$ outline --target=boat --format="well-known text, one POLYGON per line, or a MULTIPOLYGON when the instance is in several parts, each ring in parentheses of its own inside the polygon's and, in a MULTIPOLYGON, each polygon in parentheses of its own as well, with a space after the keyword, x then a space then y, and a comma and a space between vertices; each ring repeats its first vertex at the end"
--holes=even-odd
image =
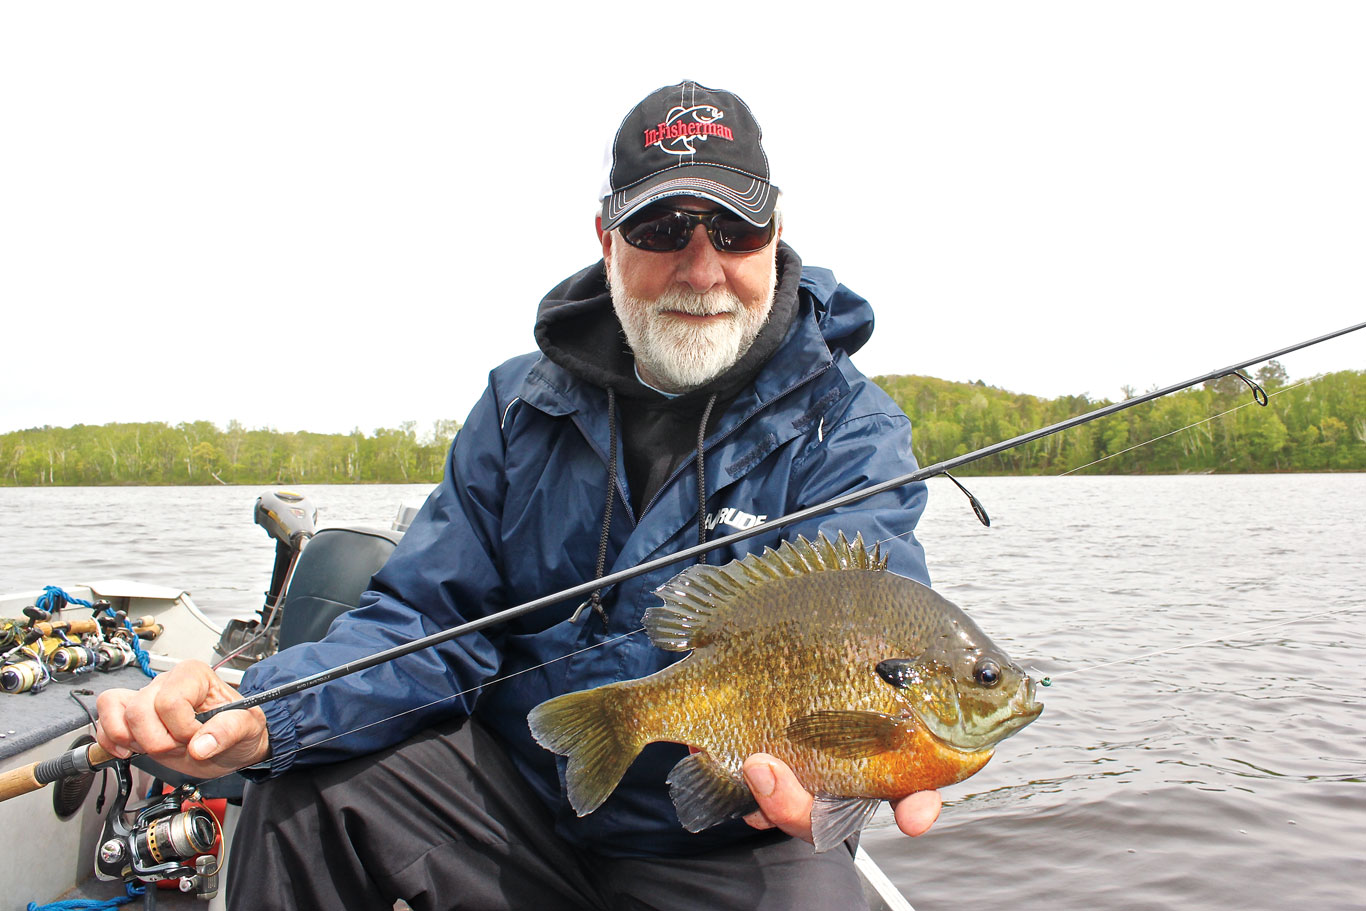
MULTIPOLYGON (((20 795, 0 803, 0 832, 6 833, 0 859, 0 892, 13 900, 52 902, 85 885, 94 872, 93 858, 104 823, 104 805, 98 807, 102 773, 91 780, 88 794, 73 794, 55 786, 20 795)), ((95 732, 89 713, 94 711, 95 695, 108 688, 140 688, 148 679, 140 667, 133 665, 116 670, 57 677, 36 694, 21 692, 0 695, 0 775, 55 758, 95 732)), ((144 643, 153 670, 161 671, 188 657, 210 655, 222 632, 195 604, 188 591, 121 579, 70 586, 64 590, 72 598, 94 603, 102 600, 131 617, 150 618, 165 630, 157 639, 144 643)), ((43 589, 0 596, 0 618, 19 618, 48 594, 43 589)), ((146 794, 153 780, 149 772, 133 770, 134 793, 146 794)), ((108 897, 115 892, 86 886, 85 897, 108 897)), ((231 682, 240 681, 241 671, 223 669, 222 675, 231 682)))
MULTIPOLYGON (((128 629, 142 629, 149 638, 129 636, 144 652, 148 669, 161 672, 190 657, 208 661, 225 681, 237 686, 246 667, 278 648, 321 637, 335 617, 355 603, 373 572, 382 566, 418 509, 417 504, 402 504, 390 528, 343 527, 315 529, 316 511, 305 497, 286 491, 272 491, 258 498, 255 517, 277 543, 272 582, 259 616, 217 624, 197 606, 188 590, 127 580, 109 580, 0 595, 0 618, 25 619, 25 623, 88 621, 93 614, 118 620, 128 629)), ((40 905, 66 899, 108 900, 125 894, 117 876, 97 874, 99 848, 109 840, 120 790, 108 773, 96 772, 0 801, 0 832, 5 833, 0 859, 0 895, 40 905)), ((137 659, 110 671, 92 668, 26 679, 20 671, 0 676, 0 696, 0 780, 93 740, 95 697, 105 689, 143 687, 149 678, 137 659)), ((232 860, 221 846, 202 863, 147 889, 141 900, 144 907, 226 909, 218 869, 232 860)), ((190 819, 185 805, 156 795, 185 780, 145 759, 135 760, 126 786, 132 795, 144 795, 145 813, 162 812, 160 819, 190 819)), ((855 857, 869 911, 913 911, 911 905, 861 847, 855 857)), ((240 779, 206 785, 203 796, 214 816, 202 815, 208 837, 222 831, 221 845, 230 845, 235 813, 210 799, 240 798, 240 779)))

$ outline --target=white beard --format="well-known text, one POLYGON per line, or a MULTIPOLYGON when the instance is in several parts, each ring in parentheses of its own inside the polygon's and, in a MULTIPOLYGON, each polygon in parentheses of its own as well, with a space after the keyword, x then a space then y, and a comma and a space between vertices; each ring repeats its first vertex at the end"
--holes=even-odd
POLYGON ((762 307, 746 307, 737 296, 724 288, 698 293, 676 287, 652 301, 630 296, 614 256, 609 267, 609 285, 615 311, 643 376, 666 392, 681 393, 701 386, 721 375, 742 357, 759 333, 770 314, 777 275, 775 255, 762 307), (668 314, 670 310, 698 315, 727 314, 727 318, 711 320, 704 324, 689 323, 668 314))

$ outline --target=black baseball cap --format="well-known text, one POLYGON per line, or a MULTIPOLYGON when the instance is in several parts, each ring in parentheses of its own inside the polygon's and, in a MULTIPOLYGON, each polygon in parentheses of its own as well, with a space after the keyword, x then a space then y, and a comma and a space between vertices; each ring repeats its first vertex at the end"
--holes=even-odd
POLYGON ((770 181, 768 161, 761 144, 761 130, 749 108, 737 95, 688 81, 655 90, 628 113, 619 128, 612 147, 612 160, 602 208, 602 230, 610 230, 639 208, 669 196, 697 196, 717 202, 755 225, 766 225, 772 217, 779 191, 770 181))

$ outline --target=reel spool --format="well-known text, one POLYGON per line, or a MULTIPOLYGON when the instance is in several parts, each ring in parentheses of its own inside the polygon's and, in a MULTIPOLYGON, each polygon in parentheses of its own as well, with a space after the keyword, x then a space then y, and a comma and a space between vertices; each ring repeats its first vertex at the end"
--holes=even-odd
POLYGON ((43 664, 34 658, 9 664, 0 669, 0 689, 8 693, 37 692, 42 690, 51 679, 51 675, 43 664))
POLYGON ((101 642, 97 649, 96 666, 100 671, 115 671, 134 663, 136 656, 130 643, 120 637, 112 640, 101 642))
POLYGON ((66 673, 77 673, 93 671, 97 664, 98 656, 95 650, 83 644, 70 644, 57 649, 48 657, 54 671, 66 673))
POLYGON ((116 760, 112 765, 118 785, 118 794, 106 818, 95 859, 95 874, 100 879, 153 883, 169 879, 180 879, 179 889, 207 900, 217 894, 219 858, 210 854, 221 834, 217 820, 199 801, 198 791, 192 785, 181 785, 134 811, 126 809, 131 790, 131 770, 127 760, 116 760), (135 812, 131 822, 127 817, 135 812))

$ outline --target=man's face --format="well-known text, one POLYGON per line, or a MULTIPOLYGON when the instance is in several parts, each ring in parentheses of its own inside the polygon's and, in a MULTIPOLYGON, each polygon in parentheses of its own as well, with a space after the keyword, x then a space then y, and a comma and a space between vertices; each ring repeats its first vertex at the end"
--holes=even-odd
MULTIPOLYGON (((698 225, 684 250, 662 253, 638 249, 626 243, 617 231, 599 232, 608 273, 614 307, 635 357, 641 377, 658 389, 679 393, 702 385, 730 368, 748 349, 769 315, 776 283, 776 250, 778 237, 757 252, 740 254, 715 250, 704 227, 698 225)), ((667 201, 671 207, 701 214, 720 208, 710 201, 691 197, 676 197, 667 201)))

